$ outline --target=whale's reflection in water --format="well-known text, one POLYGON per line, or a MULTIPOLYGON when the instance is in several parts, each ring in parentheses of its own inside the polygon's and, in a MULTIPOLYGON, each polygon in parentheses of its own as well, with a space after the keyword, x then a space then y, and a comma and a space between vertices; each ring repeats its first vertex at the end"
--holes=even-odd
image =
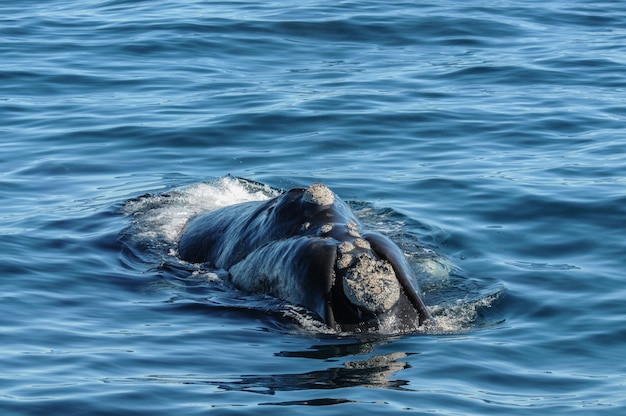
MULTIPOLYGON (((373 354, 378 347, 392 340, 379 340, 372 341, 360 341, 346 344, 341 342, 314 346, 309 349, 301 351, 281 351, 274 354, 275 357, 310 359, 314 365, 321 363, 329 364, 328 368, 300 373, 290 372, 279 372, 267 374, 237 374, 207 378, 197 374, 177 375, 165 374, 123 379, 106 379, 107 383, 156 383, 212 386, 215 390, 211 393, 224 392, 245 392, 272 396, 280 392, 309 391, 306 398, 288 401, 257 403, 265 405, 284 406, 294 405, 323 406, 351 402, 355 400, 339 397, 321 397, 313 391, 360 387, 367 388, 379 388, 397 390, 408 390, 409 381, 394 377, 398 372, 411 367, 405 358, 418 353, 400 352, 393 352, 382 354, 373 354), (351 359, 359 356, 367 357, 362 359, 351 359)), ((286 362, 284 367, 288 368, 290 363, 286 362)), ((224 404, 217 407, 231 405, 224 404)))
POLYGON ((261 376, 248 375, 241 376, 239 380, 219 382, 219 387, 226 390, 234 390, 247 391, 271 395, 278 391, 307 390, 326 390, 350 387, 372 387, 397 389, 407 385, 409 381, 392 379, 393 375, 401 370, 408 368, 409 364, 401 360, 407 357, 408 353, 395 352, 390 354, 375 355, 363 360, 347 361, 339 365, 330 367, 326 369, 302 373, 284 373, 261 376))

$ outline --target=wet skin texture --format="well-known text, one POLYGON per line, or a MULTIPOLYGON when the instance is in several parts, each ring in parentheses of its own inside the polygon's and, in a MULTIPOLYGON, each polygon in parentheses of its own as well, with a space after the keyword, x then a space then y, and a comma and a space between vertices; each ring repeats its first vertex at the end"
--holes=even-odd
POLYGON ((329 326, 339 331, 352 332, 379 330, 383 326, 391 326, 394 332, 406 332, 415 330, 433 319, 420 296, 419 288, 405 257, 399 247, 384 235, 365 231, 348 206, 324 185, 314 184, 306 188, 294 188, 270 200, 233 205, 199 215, 191 219, 182 232, 178 245, 179 254, 182 259, 195 263, 208 263, 214 267, 228 270, 230 278, 237 287, 250 292, 267 294, 305 307, 314 312, 329 326))

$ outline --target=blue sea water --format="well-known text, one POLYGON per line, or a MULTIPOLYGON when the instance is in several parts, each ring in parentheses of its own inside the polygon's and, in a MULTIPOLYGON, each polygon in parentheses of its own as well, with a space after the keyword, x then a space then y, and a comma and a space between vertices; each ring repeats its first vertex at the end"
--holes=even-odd
POLYGON ((0 411, 3 415, 164 414, 441 414, 445 415, 620 414, 626 411, 626 129, 626 8, 621 1, 433 2, 411 1, 240 1, 21 0, 0 4, 0 411), (429 252, 440 269, 419 275, 426 302, 447 329, 431 333, 378 336, 355 336, 327 333, 292 306, 230 289, 218 273, 191 270, 177 260, 171 246, 184 222, 197 210, 263 197, 272 190, 306 185, 322 181, 350 204, 362 221, 395 239, 415 265, 429 252), (227 174, 253 181, 243 186, 227 174))

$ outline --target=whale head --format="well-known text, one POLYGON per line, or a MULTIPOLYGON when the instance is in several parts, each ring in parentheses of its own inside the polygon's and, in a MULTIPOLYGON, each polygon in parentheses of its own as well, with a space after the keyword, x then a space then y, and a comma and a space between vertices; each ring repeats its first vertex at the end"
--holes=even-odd
POLYGON ((328 281, 326 286, 328 290, 324 312, 324 319, 328 325, 342 331, 380 330, 387 326, 389 330, 411 331, 433 320, 421 297, 419 288, 404 254, 398 246, 389 239, 381 234, 363 231, 363 226, 356 218, 348 206, 328 188, 321 184, 313 184, 302 191, 299 214, 301 223, 299 234, 321 239, 328 243, 334 244, 335 248, 323 262, 327 268, 320 277, 328 281))
POLYGON ((308 187, 291 189, 276 197, 266 201, 243 203, 198 215, 187 224, 178 243, 179 255, 185 260, 192 262, 208 262, 214 267, 228 270, 230 281, 239 288, 254 293, 264 293, 307 308, 318 315, 329 326, 341 332, 385 331, 390 332, 412 332, 432 319, 421 297, 419 288, 404 254, 396 244, 381 234, 366 231, 347 204, 323 184, 313 184, 308 187))

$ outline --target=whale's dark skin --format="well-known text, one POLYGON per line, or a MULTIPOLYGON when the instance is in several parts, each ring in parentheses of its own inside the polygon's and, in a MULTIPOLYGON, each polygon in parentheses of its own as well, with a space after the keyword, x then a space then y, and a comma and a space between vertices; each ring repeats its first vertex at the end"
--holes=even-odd
POLYGON ((231 281, 239 288, 250 292, 267 294, 305 307, 314 312, 330 327, 343 332, 378 330, 382 322, 392 321, 395 330, 411 331, 433 319, 421 298, 419 288, 404 255, 398 246, 381 234, 364 231, 348 206, 324 185, 314 184, 306 188, 294 188, 270 200, 236 204, 202 214, 191 219, 183 230, 178 243, 179 254, 182 259, 194 263, 208 263, 214 267, 228 270, 231 281))

